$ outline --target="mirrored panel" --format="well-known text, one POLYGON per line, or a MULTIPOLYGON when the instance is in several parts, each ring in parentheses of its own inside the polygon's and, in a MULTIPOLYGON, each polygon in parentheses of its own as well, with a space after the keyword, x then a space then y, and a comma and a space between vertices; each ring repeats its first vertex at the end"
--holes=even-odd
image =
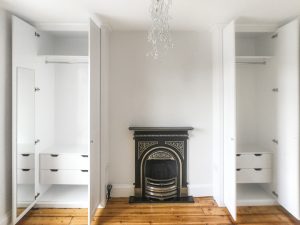
POLYGON ((18 68, 17 71, 16 88, 17 86, 17 99, 16 97, 17 105, 17 146, 16 164, 17 176, 17 196, 16 200, 17 212, 17 217, 29 206, 34 202, 35 198, 35 129, 35 96, 34 92, 35 84, 35 74, 34 70, 23 68, 18 68))

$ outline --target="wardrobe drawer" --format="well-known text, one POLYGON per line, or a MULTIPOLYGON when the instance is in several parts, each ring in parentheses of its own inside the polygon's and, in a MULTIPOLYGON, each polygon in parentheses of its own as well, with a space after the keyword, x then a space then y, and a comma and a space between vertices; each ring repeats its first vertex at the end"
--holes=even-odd
POLYGON ((35 182, 34 183, 35 178, 35 174, 34 169, 18 169, 17 172, 17 184, 34 184, 35 182))
POLYGON ((29 169, 34 169, 35 167, 34 154, 21 154, 17 155, 17 168, 20 169, 24 169, 22 168, 29 169))
POLYGON ((89 168, 89 160, 88 155, 74 154, 41 154, 40 157, 40 169, 60 169, 65 170, 63 169, 80 170, 88 170, 89 168))
POLYGON ((236 156, 237 168, 271 168, 272 166, 272 154, 260 153, 255 153, 251 154, 237 154, 236 156))
POLYGON ((78 184, 79 185, 88 184, 89 180, 89 174, 87 170, 61 170, 51 169, 53 170, 47 169, 49 170, 40 170, 40 183, 43 184, 70 184, 74 185, 78 184))
POLYGON ((237 177, 237 183, 270 183, 272 180, 272 170, 270 169, 237 169, 236 173, 237 177))

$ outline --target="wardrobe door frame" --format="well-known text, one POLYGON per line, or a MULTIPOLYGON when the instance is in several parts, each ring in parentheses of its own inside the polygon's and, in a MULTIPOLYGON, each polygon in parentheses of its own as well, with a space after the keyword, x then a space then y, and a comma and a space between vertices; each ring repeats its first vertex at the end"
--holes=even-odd
MULTIPOLYGON (((288 59, 282 63, 292 62, 292 64, 281 65, 281 70, 288 69, 286 72, 282 72, 282 79, 284 74, 289 74, 291 78, 289 81, 285 80, 279 81, 278 86, 279 91, 278 95, 281 99, 280 95, 290 96, 289 97, 280 101, 293 107, 288 109, 288 106, 279 105, 283 111, 293 111, 293 114, 289 116, 284 112, 281 119, 283 128, 292 131, 288 137, 278 134, 278 147, 279 161, 278 170, 275 171, 277 178, 283 177, 282 179, 278 179, 277 185, 278 203, 298 219, 300 219, 300 152, 299 154, 300 142, 299 137, 300 129, 299 125, 300 119, 300 98, 299 96, 300 90, 300 23, 299 18, 296 19, 277 29, 273 26, 261 27, 259 25, 254 27, 246 28, 235 26, 246 32, 253 32, 253 28, 259 32, 274 32, 277 30, 278 38, 280 38, 282 32, 286 30, 287 34, 285 39, 281 45, 281 53, 285 54, 288 57, 282 57, 280 60, 288 59), (292 164, 288 163, 280 163, 283 159, 287 148, 291 149, 288 156, 289 158, 289 162, 293 161, 292 164), (287 180, 285 180, 287 173, 293 175, 287 180), (290 123, 284 122, 288 118, 293 118, 290 123), (285 82, 290 82, 289 86, 285 82), (287 143, 287 139, 291 140, 287 143), (293 37, 291 42, 291 36, 293 37)), ((228 194, 228 186, 233 184, 233 179, 226 179, 228 171, 233 171, 233 169, 225 165, 228 164, 226 149, 226 124, 226 113, 224 108, 224 201, 225 205, 228 209, 232 217, 236 220, 236 214, 237 208, 236 201, 229 201, 226 197, 228 194)), ((226 56, 226 51, 230 51, 233 52, 232 44, 228 44, 224 36, 228 35, 229 26, 234 26, 234 22, 232 22, 223 29, 223 60, 224 90, 224 107, 226 103, 226 86, 225 82, 228 71, 226 60, 231 60, 231 64, 234 58, 228 59, 226 56)), ((228 136, 233 139, 231 140, 236 142, 236 135, 228 136)), ((233 154, 232 154, 228 157, 233 157, 233 154)), ((232 31, 230 35, 234 35, 232 31)), ((236 188, 236 184, 232 187, 236 188)), ((235 71, 230 75, 235 74, 235 71)))
POLYGON ((224 94, 224 120, 223 118, 224 124, 224 204, 228 209, 233 219, 236 220, 237 215, 236 184, 236 64, 235 41, 235 35, 236 25, 234 20, 231 23, 224 27, 223 32, 223 72, 224 88, 223 86, 224 94))
POLYGON ((300 25, 299 18, 284 25, 277 30, 275 56, 277 61, 278 95, 278 116, 277 120, 278 124, 278 133, 277 164, 276 174, 277 178, 276 190, 278 195, 278 202, 281 205, 294 216, 298 219, 300 219, 300 169, 299 163, 300 159, 299 148, 299 118, 300 114, 299 107, 299 59, 300 61, 299 52, 300 51, 299 44, 300 40, 299 29, 300 25))
MULTIPOLYGON (((35 64, 35 60, 30 57, 37 53, 38 43, 36 33, 36 28, 24 21, 15 16, 12 16, 12 223, 15 224, 36 204, 37 200, 36 192, 37 176, 37 168, 35 168, 35 174, 34 178, 35 184, 35 193, 36 199, 17 217, 17 153, 18 155, 17 148, 17 91, 17 69, 19 67, 32 70, 36 72, 35 64), (19 38, 18 33, 20 33, 20 29, 22 29, 21 39, 24 44, 24 49, 17 49, 20 47, 17 43, 19 38), (27 50, 33 50, 32 55, 23 56, 19 53, 24 51, 28 54, 27 50), (25 37, 29 40, 24 40, 25 37), (26 32, 26 34, 23 33, 26 32)), ((38 157, 35 153, 35 167, 38 157)), ((34 89, 33 92, 34 95, 34 89)))
POLYGON ((90 19, 89 28, 89 57, 90 91, 90 146, 89 153, 90 163, 89 174, 90 178, 88 196, 89 200, 88 217, 88 224, 91 224, 95 213, 100 204, 101 200, 101 172, 100 174, 101 166, 101 125, 100 123, 101 119, 100 115, 101 111, 101 29, 101 25, 98 21, 94 19, 90 19))

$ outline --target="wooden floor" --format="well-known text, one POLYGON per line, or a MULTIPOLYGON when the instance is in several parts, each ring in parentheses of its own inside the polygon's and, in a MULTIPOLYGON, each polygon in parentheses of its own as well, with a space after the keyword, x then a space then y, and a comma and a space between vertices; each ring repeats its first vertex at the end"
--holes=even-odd
MULTIPOLYGON (((238 208, 238 220, 235 224, 231 219, 226 209, 218 207, 212 198, 208 197, 204 198, 195 198, 195 204, 128 204, 128 198, 115 198, 110 200, 105 209, 98 209, 93 220, 93 225, 98 225, 102 224, 109 225, 113 225, 117 224, 128 225, 132 224, 135 225, 169 225, 182 224, 186 225, 193 224, 214 224, 223 225, 227 224, 268 225, 286 225, 299 224, 280 207, 276 206, 248 207, 242 207, 238 208)), ((28 214, 18 225, 80 225, 87 224, 87 209, 33 209, 28 214)))

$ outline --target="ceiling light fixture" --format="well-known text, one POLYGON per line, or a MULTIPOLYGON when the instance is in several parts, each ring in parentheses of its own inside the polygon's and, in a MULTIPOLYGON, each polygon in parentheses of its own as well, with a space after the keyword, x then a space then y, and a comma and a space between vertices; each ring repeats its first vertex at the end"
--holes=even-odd
POLYGON ((155 59, 156 59, 165 54, 169 48, 173 48, 173 43, 170 32, 169 19, 171 19, 170 14, 169 16, 169 11, 172 1, 173 0, 151 0, 151 4, 149 9, 152 22, 152 24, 151 28, 148 33, 148 42, 152 43, 152 47, 151 51, 146 55, 151 56, 155 59))

